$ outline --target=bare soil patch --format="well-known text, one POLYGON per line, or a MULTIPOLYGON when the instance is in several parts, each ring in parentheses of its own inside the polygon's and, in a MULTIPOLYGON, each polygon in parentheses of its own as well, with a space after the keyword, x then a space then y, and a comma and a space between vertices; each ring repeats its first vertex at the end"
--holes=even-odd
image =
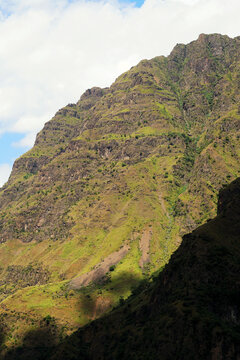
POLYGON ((142 255, 139 262, 139 266, 143 269, 144 265, 150 262, 149 249, 150 251, 150 241, 152 236, 152 232, 151 228, 146 228, 148 229, 145 229, 140 240, 139 246, 141 251, 142 255))
POLYGON ((95 266, 93 270, 78 277, 70 281, 69 286, 72 289, 78 289, 82 287, 83 286, 87 286, 90 282, 94 282, 98 281, 104 277, 107 272, 108 272, 110 267, 117 264, 127 253, 130 249, 129 245, 125 245, 117 251, 111 254, 107 257, 100 263, 95 266))

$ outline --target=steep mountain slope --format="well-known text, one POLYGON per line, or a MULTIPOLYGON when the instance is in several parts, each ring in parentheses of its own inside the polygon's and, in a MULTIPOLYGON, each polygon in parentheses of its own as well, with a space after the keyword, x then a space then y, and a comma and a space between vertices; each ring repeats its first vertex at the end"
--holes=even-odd
POLYGON ((217 217, 184 237, 181 245, 171 258, 169 263, 161 274, 138 296, 133 296, 127 300, 123 306, 106 317, 98 320, 74 334, 62 345, 52 359, 125 359, 225 359, 240 359, 240 211, 240 178, 231 184, 228 188, 220 193, 217 217))
POLYGON ((196 229, 190 234, 184 236, 182 243, 162 272, 150 281, 146 282, 116 309, 106 316, 101 318, 82 328, 65 340, 58 346, 54 345, 56 337, 51 323, 41 329, 28 334, 24 340, 23 346, 8 352, 4 360, 17 359, 21 360, 28 359, 60 359, 68 360, 79 359, 83 360, 134 359, 157 359, 161 360, 172 359, 236 360, 240 358, 240 232, 240 177, 220 193, 217 217, 196 229))
POLYGON ((18 334, 38 324, 42 317, 51 316, 69 332, 100 315, 119 301, 120 296, 127 297, 139 281, 165 265, 173 251, 178 247, 182 235, 216 214, 217 193, 223 184, 239 176, 240 96, 240 37, 233 39, 217 34, 200 36, 198 40, 186 45, 176 45, 169 57, 157 57, 149 61, 145 60, 119 77, 111 87, 106 89, 94 88, 86 91, 77 104, 71 104, 60 110, 38 135, 34 147, 15 162, 11 176, 0 192, 0 258, 1 264, 0 283, 1 317, 6 319, 6 329, 11 335, 7 343, 17 339, 18 334), (91 280, 101 281, 92 285, 91 280))

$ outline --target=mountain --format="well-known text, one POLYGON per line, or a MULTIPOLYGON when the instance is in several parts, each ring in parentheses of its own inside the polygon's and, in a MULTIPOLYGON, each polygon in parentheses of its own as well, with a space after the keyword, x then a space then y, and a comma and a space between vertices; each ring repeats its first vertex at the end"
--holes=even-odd
POLYGON ((24 339, 23 346, 9 352, 4 360, 20 359, 69 360, 79 359, 83 360, 142 359, 147 360, 157 359, 161 360, 174 359, 236 360, 240 359, 240 314, 239 309, 240 297, 240 177, 219 193, 218 216, 182 238, 183 242, 173 255, 163 271, 159 275, 144 283, 126 300, 121 302, 120 306, 105 316, 80 329, 57 346, 54 343, 55 335, 53 324, 49 321, 48 325, 40 330, 30 333, 24 339))
POLYGON ((205 224, 184 237, 181 245, 171 258, 164 271, 137 296, 130 297, 120 308, 104 318, 97 320, 70 337, 53 357, 53 359, 112 359, 223 359, 240 359, 240 315, 239 311, 240 297, 240 177, 225 190, 220 193, 218 211, 218 216, 213 220, 205 224))
POLYGON ((140 282, 163 269, 172 254, 180 245, 182 236, 216 215, 218 191, 227 183, 239 176, 240 96, 240 36, 233 39, 217 34, 207 35, 201 34, 197 40, 187 45, 178 44, 168 57, 157 57, 151 60, 144 60, 117 79, 109 89, 94 88, 87 90, 76 104, 70 104, 57 112, 37 136, 34 147, 15 162, 9 181, 0 189, 0 314, 6 346, 17 345, 25 332, 51 322, 62 335, 71 333, 79 327, 98 317, 129 296, 140 282))
POLYGON ((94 360, 127 359, 148 360, 157 359, 161 360, 174 359, 209 359, 240 360, 240 240, 240 177, 226 189, 220 192, 217 217, 198 228, 188 235, 184 236, 182 244, 172 256, 169 263, 159 276, 145 286, 144 290, 138 295, 134 295, 124 302, 124 304, 107 316, 97 320, 80 330, 65 341, 51 359, 89 359, 94 360))

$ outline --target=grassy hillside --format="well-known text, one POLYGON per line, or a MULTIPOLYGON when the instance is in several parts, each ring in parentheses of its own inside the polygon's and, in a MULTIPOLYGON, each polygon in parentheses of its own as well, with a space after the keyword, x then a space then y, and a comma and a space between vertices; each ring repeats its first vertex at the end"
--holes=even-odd
POLYGON ((171 258, 169 263, 161 274, 150 282, 146 283, 143 290, 129 298, 117 309, 107 316, 93 322, 89 325, 81 329, 62 343, 60 347, 45 358, 58 359, 89 359, 93 360, 124 359, 162 359, 240 359, 240 316, 239 312, 240 296, 240 245, 239 241, 240 223, 240 178, 231 184, 226 190, 220 193, 219 210, 217 217, 184 237, 181 245, 171 258))
POLYGON ((48 315, 63 333, 69 333, 107 311, 130 295, 139 282, 163 268, 181 241, 181 236, 216 215, 217 193, 221 187, 239 175, 240 98, 240 38, 231 39, 226 36, 215 35, 200 35, 199 39, 187 45, 177 45, 168 57, 157 57, 151 60, 144 60, 119 77, 109 89, 94 88, 87 90, 77 104, 70 104, 57 112, 38 135, 34 146, 31 150, 15 161, 10 179, 0 191, 0 317, 5 320, 6 345, 17 344, 25 329, 35 329, 48 315))
MULTIPOLYGON (((62 335, 57 333, 54 320, 50 318, 45 318, 40 328, 30 331, 26 334, 22 345, 5 353, 4 360, 18 359, 23 360, 34 358, 38 360, 57 359, 71 360, 78 359, 84 360, 137 359, 157 359, 161 360, 170 359, 203 360, 224 359, 228 360, 239 359, 240 355, 240 316, 239 312, 240 294, 240 253, 239 249, 240 213, 240 177, 220 193, 217 217, 196 229, 190 234, 184 236, 182 244, 172 256, 169 262, 161 273, 142 283, 126 301, 122 299, 119 306, 107 315, 80 329, 57 345, 56 341, 62 335)), ((94 307, 93 299, 89 299, 80 305, 85 308, 94 307)))

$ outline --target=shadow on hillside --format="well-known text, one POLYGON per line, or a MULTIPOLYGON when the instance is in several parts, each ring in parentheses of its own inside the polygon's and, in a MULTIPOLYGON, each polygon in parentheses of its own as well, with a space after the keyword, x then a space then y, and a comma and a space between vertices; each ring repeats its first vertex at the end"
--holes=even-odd
MULTIPOLYGON (((92 284, 85 288, 78 290, 79 294, 79 311, 84 313, 92 320, 97 317, 104 316, 105 312, 111 308, 112 303, 105 300, 109 297, 106 294, 113 298, 125 293, 127 285, 135 289, 134 291, 139 288, 142 292, 142 283, 136 275, 126 272, 124 272, 117 276, 112 276, 113 280, 111 280, 111 276, 104 278, 103 282, 92 284), (101 292, 104 285, 105 289, 105 296, 101 292)), ((59 344, 62 340, 54 318, 47 317, 42 320, 39 328, 30 331, 26 333, 20 346, 9 349, 0 355, 0 360, 45 360, 54 357, 55 352, 59 351, 59 344)), ((79 348, 76 351, 78 355, 81 353, 81 359, 87 359, 84 348, 83 349, 79 348)), ((0 345, 4 344, 4 332, 0 330, 0 345)), ((120 300, 118 304, 121 305, 123 301, 120 300)), ((73 351, 71 347, 71 357, 73 351)), ((68 360, 68 356, 64 359, 68 360)))
POLYGON ((132 273, 127 272, 123 272, 115 276, 112 272, 108 273, 103 279, 84 288, 84 287, 78 290, 79 294, 78 308, 80 312, 86 315, 91 320, 100 316, 112 307, 113 303, 115 303, 115 306, 123 302, 123 298, 129 295, 129 289, 133 290, 138 287, 141 281, 137 275, 132 273), (118 297, 120 300, 116 305, 116 300, 118 297))
MULTIPOLYGON (((20 346, 11 348, 11 349, 3 351, 4 352, 0 355, 1 360, 44 360, 48 358, 57 344, 59 340, 57 334, 56 325, 51 324, 49 323, 44 326, 34 330, 32 330, 26 333, 20 346)), ((4 338, 3 334, 2 336, 3 340, 4 338)))
POLYGON ((2 327, 2 324, 0 324, 0 360, 1 358, 1 352, 3 349, 5 338, 4 331, 2 327))

